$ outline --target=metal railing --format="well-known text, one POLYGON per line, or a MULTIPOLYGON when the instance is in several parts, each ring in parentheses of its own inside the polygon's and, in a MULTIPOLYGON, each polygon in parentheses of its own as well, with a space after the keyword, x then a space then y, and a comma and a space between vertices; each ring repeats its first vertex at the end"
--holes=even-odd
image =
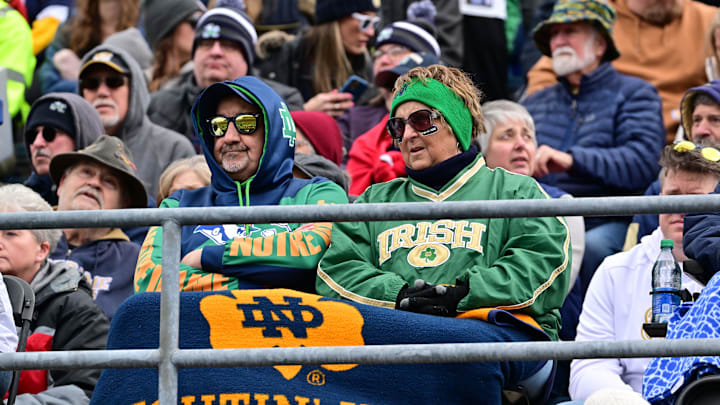
MULTIPOLYGON (((464 362, 511 360, 561 360, 579 358, 714 356, 720 355, 720 339, 628 341, 484 343, 283 348, 179 350, 179 292, 177 288, 162 289, 159 349, 18 353, 0 353, 0 370, 66 368, 159 368, 159 405, 177 405, 178 368, 281 365, 286 364, 386 364, 464 362)), ((22 229, 153 226, 163 225, 163 285, 179 285, 179 272, 166 270, 179 269, 181 226, 198 224, 331 222, 463 218, 485 218, 563 216, 614 216, 638 213, 648 214, 655 213, 720 211, 720 195, 684 195, 686 196, 617 197, 534 200, 474 201, 459 202, 304 206, 300 209, 284 206, 108 210, 100 211, 20 212, 0 213, 0 229, 22 229)))

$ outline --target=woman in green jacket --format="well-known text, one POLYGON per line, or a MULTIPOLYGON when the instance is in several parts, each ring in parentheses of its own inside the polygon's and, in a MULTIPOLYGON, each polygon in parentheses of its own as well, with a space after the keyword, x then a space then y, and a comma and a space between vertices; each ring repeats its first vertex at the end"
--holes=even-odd
MULTIPOLYGON (((322 295, 373 305, 435 315, 482 319, 487 342, 556 340, 560 322, 559 310, 568 288, 571 259, 567 226, 563 217, 501 218, 448 219, 421 221, 401 220, 381 222, 348 222, 335 224, 331 237, 332 243, 318 268, 317 291, 322 295)), ((396 82, 388 129, 402 153, 408 177, 373 185, 360 196, 356 203, 534 199, 549 198, 533 178, 511 173, 503 169, 489 169, 481 155, 471 141, 484 127, 478 92, 468 77, 457 69, 434 65, 426 68, 414 68, 396 82)), ((545 362, 499 362, 488 369, 487 403, 499 403, 501 388, 510 386, 535 373, 545 362)))

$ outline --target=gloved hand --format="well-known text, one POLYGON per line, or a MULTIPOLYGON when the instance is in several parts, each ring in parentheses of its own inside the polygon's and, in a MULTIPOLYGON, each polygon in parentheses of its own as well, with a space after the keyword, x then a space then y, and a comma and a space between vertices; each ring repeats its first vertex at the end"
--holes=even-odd
POLYGON ((377 162, 375 163, 372 174, 374 183, 379 183, 388 181, 400 177, 406 176, 405 165, 401 152, 396 150, 391 150, 382 154, 377 162))
POLYGON ((460 300, 466 296, 469 291, 469 287, 457 280, 455 286, 435 285, 426 282, 423 280, 419 279, 414 282, 413 288, 406 284, 400 291, 396 299, 396 309, 405 310, 411 312, 428 314, 441 316, 454 317, 457 315, 457 306, 460 300))

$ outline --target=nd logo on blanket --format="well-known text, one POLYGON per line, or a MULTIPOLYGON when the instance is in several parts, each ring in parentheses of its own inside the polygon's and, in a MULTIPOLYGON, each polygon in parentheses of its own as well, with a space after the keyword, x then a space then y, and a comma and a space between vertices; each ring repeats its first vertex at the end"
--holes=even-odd
MULTIPOLYGON (((364 345, 362 330, 364 319, 360 312, 351 305, 336 301, 322 300, 319 296, 299 293, 286 290, 266 291, 261 295, 252 290, 232 290, 232 297, 223 295, 213 295, 203 298, 200 303, 200 310, 210 325, 210 343, 213 348, 255 348, 364 345)), ((288 380, 292 379, 301 371, 302 365, 279 365, 274 367, 288 380)), ((345 371, 357 366, 351 364, 321 366, 332 371, 345 371)))

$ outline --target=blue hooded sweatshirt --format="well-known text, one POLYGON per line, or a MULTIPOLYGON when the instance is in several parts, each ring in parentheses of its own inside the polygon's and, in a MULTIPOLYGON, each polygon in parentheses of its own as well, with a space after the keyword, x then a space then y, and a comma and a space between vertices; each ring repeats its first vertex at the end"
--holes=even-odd
MULTIPOLYGON (((180 190, 163 201, 159 207, 189 207, 332 204, 347 203, 347 195, 339 186, 325 178, 319 177, 308 180, 294 178, 292 174, 296 131, 289 110, 277 93, 255 77, 248 76, 211 85, 196 100, 191 111, 195 132, 202 141, 202 148, 212 174, 210 186, 194 190, 180 190), (211 133, 208 119, 214 116, 219 102, 229 96, 239 97, 260 109, 265 131, 263 150, 255 173, 242 182, 233 180, 216 161, 213 154, 215 138, 211 133)), ((182 227, 181 258, 197 249, 202 249, 201 270, 182 264, 180 268, 180 288, 185 291, 264 288, 281 287, 314 292, 315 270, 330 241, 331 223, 300 224, 296 223, 270 224, 235 224, 186 226, 182 227)), ((162 234, 161 227, 153 227, 149 231, 141 250, 135 274, 135 292, 159 291, 161 287, 162 234)))

